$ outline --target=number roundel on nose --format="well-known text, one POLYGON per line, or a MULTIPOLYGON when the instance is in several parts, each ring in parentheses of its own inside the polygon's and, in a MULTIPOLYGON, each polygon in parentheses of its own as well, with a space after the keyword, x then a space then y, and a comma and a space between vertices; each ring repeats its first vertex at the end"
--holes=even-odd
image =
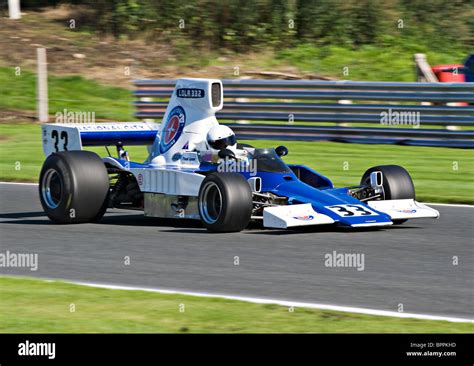
POLYGON ((342 205, 338 205, 326 206, 326 208, 332 211, 338 215, 343 217, 356 216, 367 216, 378 215, 377 213, 368 208, 363 206, 364 205, 352 204, 344 204, 342 205))

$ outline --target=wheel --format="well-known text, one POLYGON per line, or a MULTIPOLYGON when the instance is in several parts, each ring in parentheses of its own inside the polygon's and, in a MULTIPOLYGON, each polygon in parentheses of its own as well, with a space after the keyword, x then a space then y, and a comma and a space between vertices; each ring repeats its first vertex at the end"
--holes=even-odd
MULTIPOLYGON (((362 177, 361 181, 361 185, 365 185, 370 184, 370 174, 375 171, 381 171, 383 175, 383 180, 384 200, 407 199, 415 199, 415 190, 413 182, 407 170, 400 166, 394 165, 386 165, 380 166, 373 167, 367 170, 362 177)), ((404 223, 407 219, 403 219, 399 220, 392 220, 395 225, 404 223)))
POLYGON ((361 185, 370 184, 370 174, 375 171, 381 171, 383 175, 384 200, 407 199, 415 199, 415 190, 413 182, 408 172, 403 167, 395 165, 385 165, 383 166, 378 166, 368 169, 364 174, 361 180, 361 185))
POLYGON ((56 223, 79 223, 97 221, 103 216, 107 208, 107 200, 109 189, 109 181, 106 168, 99 156, 93 152, 85 151, 65 151, 51 154, 44 162, 39 179, 39 194, 42 207, 49 218, 56 223))
POLYGON ((198 204, 200 217, 203 224, 208 230, 219 232, 234 232, 243 230, 250 222, 253 205, 251 187, 243 176, 237 173, 212 173, 203 180, 200 188, 198 200, 198 204))

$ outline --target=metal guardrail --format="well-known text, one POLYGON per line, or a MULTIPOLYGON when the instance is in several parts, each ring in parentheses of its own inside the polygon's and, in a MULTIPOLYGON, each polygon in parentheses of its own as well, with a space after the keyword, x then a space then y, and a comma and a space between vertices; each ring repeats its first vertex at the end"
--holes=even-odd
MULTIPOLYGON (((324 100, 366 100, 389 101, 431 102, 474 102, 474 94, 467 92, 422 92, 378 91, 374 92, 370 91, 331 91, 333 92, 323 91, 289 90, 282 91, 276 90, 250 90, 228 89, 224 92, 227 98, 244 98, 267 99, 301 99, 324 100)), ((140 90, 135 92, 135 96, 140 97, 155 97, 162 98, 170 95, 169 90, 140 90)))
POLYGON ((331 141, 352 143, 393 144, 419 146, 450 147, 467 148, 474 147, 474 131, 450 131, 430 129, 417 129, 419 130, 395 128, 397 129, 355 127, 357 128, 325 126, 302 126, 247 124, 228 124, 236 133, 240 138, 247 139, 266 139, 289 140, 314 141, 331 141))
MULTIPOLYGON (((241 79, 226 79, 222 82, 226 88, 243 88, 247 89, 254 88, 272 89, 276 88, 280 89, 282 88, 286 89, 290 88, 297 89, 334 89, 357 90, 388 90, 392 91, 397 90, 411 91, 415 90, 434 91, 446 90, 447 91, 463 91, 474 92, 474 86, 470 83, 430 83, 408 82, 376 82, 354 81, 333 81, 311 80, 263 80, 241 79)), ((164 87, 173 88, 177 80, 159 80, 147 79, 145 80, 137 80, 133 83, 139 88, 148 87, 164 87)))
MULTIPOLYGON (((366 143, 387 143, 428 146, 442 146, 474 148, 474 130, 455 131, 444 129, 376 127, 381 121, 381 113, 417 113, 419 125, 458 126, 474 126, 474 105, 450 106, 444 104, 453 102, 474 104, 474 83, 425 83, 334 81, 292 80, 223 80, 225 101, 223 110, 216 115, 220 121, 267 121, 278 122, 273 124, 251 123, 230 124, 240 138, 262 138, 285 139, 314 141, 325 140, 366 143), (320 126, 325 122, 340 123, 372 123, 375 127, 320 126), (363 104, 340 104, 333 101, 352 100, 364 101, 363 104), (429 102, 435 105, 407 104, 429 102)), ((136 116, 140 118, 161 119, 168 103, 155 100, 169 98, 174 90, 175 80, 138 80, 134 82, 137 89, 134 94, 138 100, 134 103, 137 109, 136 116)))

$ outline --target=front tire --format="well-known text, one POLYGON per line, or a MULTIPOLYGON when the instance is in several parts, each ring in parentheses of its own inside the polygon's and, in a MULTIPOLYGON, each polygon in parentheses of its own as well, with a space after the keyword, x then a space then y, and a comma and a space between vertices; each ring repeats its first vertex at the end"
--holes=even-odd
MULTIPOLYGON (((413 182, 407 170, 400 166, 394 165, 384 165, 370 168, 364 174, 361 180, 361 185, 366 185, 370 184, 370 174, 375 171, 380 171, 383 175, 383 180, 384 200, 409 199, 415 199, 415 190, 413 182)), ((408 221, 405 219, 401 219, 399 220, 393 220, 393 224, 398 225, 408 221)))
POLYGON ((370 174, 375 171, 379 171, 383 173, 383 178, 384 200, 409 199, 415 199, 415 190, 413 182, 407 170, 400 166, 394 165, 385 165, 369 168, 364 174, 361 180, 361 185, 370 185, 370 174))
POLYGON ((46 214, 53 221, 61 224, 90 222, 99 220, 106 211, 109 188, 109 181, 106 168, 101 159, 97 154, 87 151, 65 151, 51 154, 45 161, 40 174, 39 185, 39 194, 41 203, 46 214))
POLYGON ((237 173, 212 173, 203 180, 200 188, 198 200, 198 204, 200 217, 203 224, 207 229, 217 232, 236 232, 245 229, 250 222, 253 205, 252 198, 252 193, 249 184, 243 176, 237 173))

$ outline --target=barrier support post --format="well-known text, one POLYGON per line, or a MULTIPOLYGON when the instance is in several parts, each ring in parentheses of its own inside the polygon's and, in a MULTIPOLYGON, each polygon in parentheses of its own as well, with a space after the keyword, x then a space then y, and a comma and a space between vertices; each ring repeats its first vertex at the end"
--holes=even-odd
POLYGON ((48 92, 47 73, 47 69, 46 48, 37 48, 37 101, 38 115, 38 119, 41 123, 48 122, 49 117, 48 114, 48 92))
POLYGON ((13 20, 21 19, 20 2, 20 0, 8 0, 9 18, 13 20))

